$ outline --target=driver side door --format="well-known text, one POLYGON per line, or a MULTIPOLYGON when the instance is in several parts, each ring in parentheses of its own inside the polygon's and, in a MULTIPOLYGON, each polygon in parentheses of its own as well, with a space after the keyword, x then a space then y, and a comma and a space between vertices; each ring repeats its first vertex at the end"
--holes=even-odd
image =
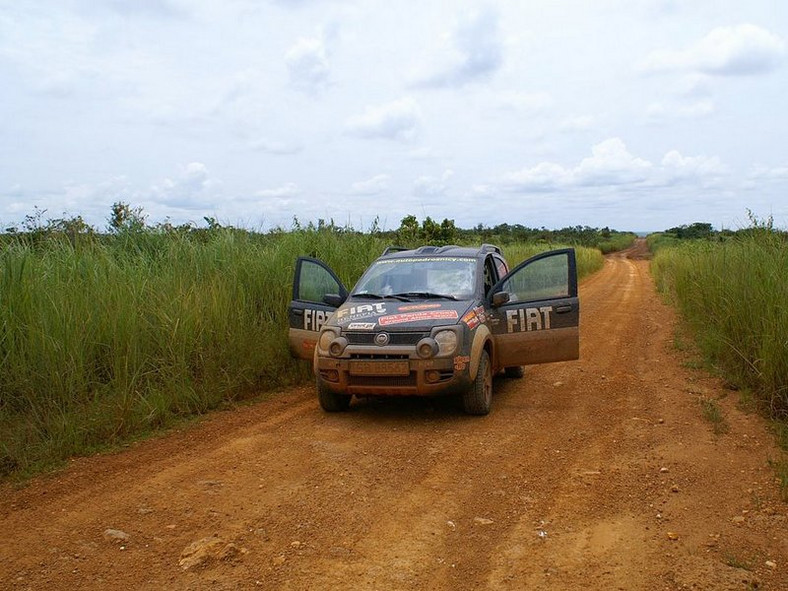
POLYGON ((298 257, 296 264, 293 285, 292 299, 288 307, 289 325, 289 346, 292 357, 311 360, 321 329, 331 315, 347 297, 348 292, 333 270, 320 260, 309 257, 298 257))

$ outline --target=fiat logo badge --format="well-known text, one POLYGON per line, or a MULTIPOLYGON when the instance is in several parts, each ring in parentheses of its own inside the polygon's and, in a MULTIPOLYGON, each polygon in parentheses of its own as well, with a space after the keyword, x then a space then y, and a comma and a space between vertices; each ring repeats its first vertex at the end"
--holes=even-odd
POLYGON ((376 334, 374 340, 375 344, 379 346, 386 346, 389 342, 390 338, 388 333, 383 332, 376 334))

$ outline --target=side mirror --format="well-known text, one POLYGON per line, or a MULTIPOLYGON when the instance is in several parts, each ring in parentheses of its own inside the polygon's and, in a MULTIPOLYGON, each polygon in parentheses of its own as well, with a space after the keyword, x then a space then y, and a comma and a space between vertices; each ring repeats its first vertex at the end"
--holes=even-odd
POLYGON ((509 302, 510 300, 510 294, 507 292, 496 292, 492 298, 492 306, 497 308, 509 302))
POLYGON ((322 299, 323 303, 324 303, 332 307, 337 308, 343 304, 345 300, 345 298, 338 294, 325 294, 322 299))

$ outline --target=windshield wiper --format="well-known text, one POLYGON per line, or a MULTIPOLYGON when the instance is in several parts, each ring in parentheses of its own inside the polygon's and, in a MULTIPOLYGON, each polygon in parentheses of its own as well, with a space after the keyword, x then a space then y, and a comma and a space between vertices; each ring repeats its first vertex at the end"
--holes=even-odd
POLYGON ((405 302, 410 301, 409 299, 402 294, 384 295, 373 293, 364 292, 362 293, 351 294, 351 297, 371 299, 394 299, 405 302))
POLYGON ((444 294, 439 294, 431 292, 425 291, 414 291, 408 292, 395 294, 390 297, 403 297, 412 298, 435 299, 447 299, 455 301, 459 300, 455 296, 444 294))

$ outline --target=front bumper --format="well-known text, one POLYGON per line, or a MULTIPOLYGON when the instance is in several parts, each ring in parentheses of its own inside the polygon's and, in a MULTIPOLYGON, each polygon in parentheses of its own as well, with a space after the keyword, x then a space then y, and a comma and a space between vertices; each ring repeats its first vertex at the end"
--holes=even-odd
POLYGON ((317 376, 323 386, 337 393, 360 395, 423 396, 453 394, 461 393, 470 386, 470 381, 467 357, 460 355, 442 358, 423 359, 392 355, 376 357, 370 356, 361 356, 354 358, 335 358, 317 355, 315 368, 317 376))

